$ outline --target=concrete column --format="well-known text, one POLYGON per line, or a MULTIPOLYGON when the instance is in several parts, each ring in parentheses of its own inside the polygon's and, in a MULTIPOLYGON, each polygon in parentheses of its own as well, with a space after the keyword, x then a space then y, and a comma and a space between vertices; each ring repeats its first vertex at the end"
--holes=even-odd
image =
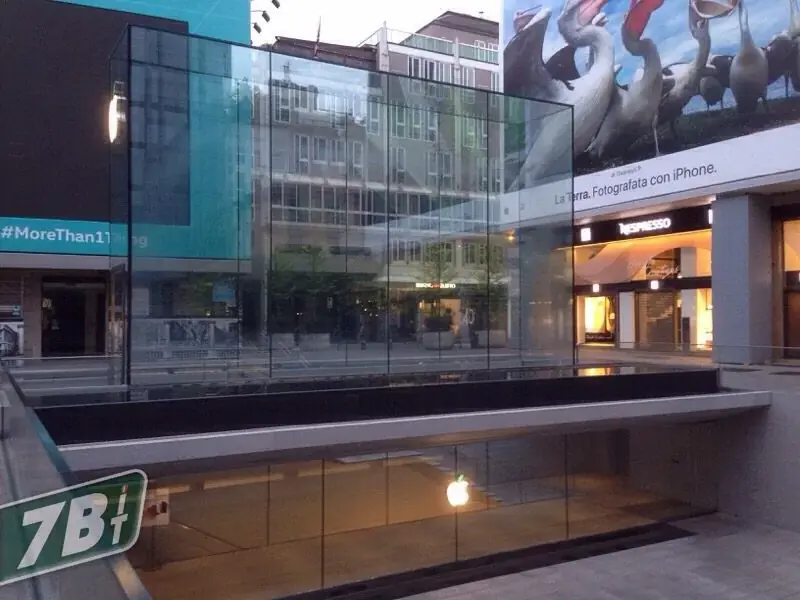
POLYGON ((772 359, 772 296, 773 274, 770 204, 767 198, 743 195, 718 198, 713 205, 714 216, 712 231, 712 292, 714 300, 713 317, 714 344, 713 357, 717 362, 747 364, 762 363, 772 359))
POLYGON ((25 357, 39 358, 42 354, 42 298, 41 279, 39 275, 34 272, 24 278, 23 287, 22 312, 24 321, 23 346, 25 357))
POLYGON ((618 348, 631 349, 635 348, 635 333, 636 329, 635 324, 636 317, 635 300, 635 296, 634 292, 621 292, 618 297, 617 310, 618 348))
POLYGON ((93 290, 88 290, 86 293, 85 307, 84 334, 85 339, 84 346, 86 354, 94 354, 98 352, 97 345, 97 329, 101 324, 97 322, 97 315, 98 293, 93 290))

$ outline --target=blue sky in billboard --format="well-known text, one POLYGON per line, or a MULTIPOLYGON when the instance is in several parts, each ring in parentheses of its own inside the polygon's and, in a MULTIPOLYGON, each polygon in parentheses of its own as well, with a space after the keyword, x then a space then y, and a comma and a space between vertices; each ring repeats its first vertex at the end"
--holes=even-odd
MULTIPOLYGON (((718 184, 800 169, 800 161, 774 154, 782 138, 778 128, 800 123, 800 13, 795 0, 514 0, 503 0, 500 41, 503 48, 504 88, 507 93, 567 103, 574 106, 576 211, 582 199, 596 206, 602 197, 628 201, 656 193, 649 176, 631 182, 632 187, 604 192, 614 177, 649 171, 663 193, 671 195, 694 184, 699 191, 718 184), (702 169, 698 177, 677 186, 674 170, 680 161, 702 169), (742 163, 743 154, 754 154, 756 140, 764 151, 760 158, 742 163), (700 165, 705 155, 711 155, 720 164, 700 165), (703 149, 715 143, 714 153, 703 149)), ((531 161, 540 160, 545 145, 528 139, 531 161)))

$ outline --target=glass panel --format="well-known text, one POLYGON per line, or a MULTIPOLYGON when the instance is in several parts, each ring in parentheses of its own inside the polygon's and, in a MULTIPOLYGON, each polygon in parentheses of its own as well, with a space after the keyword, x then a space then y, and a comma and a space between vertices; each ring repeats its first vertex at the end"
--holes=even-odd
POLYGON ((567 436, 567 449, 569 480, 569 536, 574 538, 658 523, 694 515, 700 512, 716 509, 716 479, 710 472, 707 478, 699 479, 692 465, 697 464, 703 444, 698 441, 709 433, 692 426, 654 426, 631 429, 574 434, 567 436), (680 448, 676 447, 676 440, 681 440, 680 448), (684 477, 683 484, 677 481, 684 477))
POLYGON ((458 472, 471 481, 470 502, 458 513, 458 559, 468 559, 567 539, 567 519, 565 463, 565 438, 559 435, 529 436, 458 447, 458 472))
MULTIPOLYGON (((130 290, 130 326, 128 361, 135 365, 175 363, 183 382, 265 383, 288 378, 394 375, 421 370, 502 368, 527 362, 572 361, 572 267, 570 254, 553 250, 569 244, 571 232, 571 150, 556 143, 569 138, 552 134, 571 123, 571 109, 431 81, 375 73, 170 33, 133 29, 129 121, 131 155, 123 159, 133 178, 129 187, 130 290)), ((152 383, 152 375, 136 368, 133 384, 152 383)))
POLYGON ((534 360, 553 360, 571 363, 574 359, 572 292, 573 286, 573 272, 571 255, 557 249, 572 244, 571 224, 573 220, 572 181, 571 111, 562 107, 528 102, 516 98, 504 96, 504 193, 497 212, 491 211, 490 222, 502 230, 511 243, 508 249, 509 277, 508 285, 511 344, 520 348, 523 358, 534 360))

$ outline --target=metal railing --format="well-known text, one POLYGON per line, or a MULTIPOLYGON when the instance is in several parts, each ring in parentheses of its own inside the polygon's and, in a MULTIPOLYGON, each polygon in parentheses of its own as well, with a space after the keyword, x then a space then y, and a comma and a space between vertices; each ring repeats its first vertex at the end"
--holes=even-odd
MULTIPOLYGON (((451 56, 456 56, 456 50, 459 57, 492 64, 499 65, 499 50, 478 45, 461 43, 418 33, 412 33, 386 28, 387 43, 399 45, 451 56)), ((380 29, 362 42, 358 46, 371 45, 377 45, 380 37, 380 29)))
MULTIPOLYGON (((80 482, 72 474, 56 446, 33 411, 25 405, 21 390, 7 370, 0 366, 0 391, 6 402, 4 409, 4 434, 0 440, 0 504, 5 504, 63 488, 80 482)), ((84 600, 88 598, 101 598, 105 600, 150 600, 150 596, 140 581, 136 572, 124 556, 119 555, 112 558, 98 560, 7 585, 0 589, 0 598, 11 600, 84 600)))

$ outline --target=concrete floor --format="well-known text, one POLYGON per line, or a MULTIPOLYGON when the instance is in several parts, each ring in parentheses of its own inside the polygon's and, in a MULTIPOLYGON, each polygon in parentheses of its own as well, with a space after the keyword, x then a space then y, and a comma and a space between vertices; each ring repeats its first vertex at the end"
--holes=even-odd
POLYGON ((677 522, 679 527, 698 532, 697 536, 496 578, 409 597, 408 600, 730 600, 784 600, 800 598, 800 534, 763 526, 751 525, 718 515, 677 522))
POLYGON ((139 569, 140 575, 154 600, 261 600, 375 577, 564 539, 567 535, 567 511, 570 538, 651 523, 659 519, 690 514, 690 507, 627 488, 622 479, 592 474, 571 477, 570 501, 565 502, 563 477, 527 482, 528 498, 535 487, 539 501, 519 503, 473 490, 470 503, 455 516, 443 492, 451 476, 421 456, 393 460, 390 469, 383 468, 380 461, 335 465, 334 477, 326 468, 324 510, 321 499, 320 463, 296 464, 270 472, 268 505, 266 482, 225 487, 198 493, 173 494, 171 526, 146 530, 130 557, 135 566, 144 566, 152 549, 165 564, 157 570, 139 569), (325 537, 318 536, 324 525, 325 537))

